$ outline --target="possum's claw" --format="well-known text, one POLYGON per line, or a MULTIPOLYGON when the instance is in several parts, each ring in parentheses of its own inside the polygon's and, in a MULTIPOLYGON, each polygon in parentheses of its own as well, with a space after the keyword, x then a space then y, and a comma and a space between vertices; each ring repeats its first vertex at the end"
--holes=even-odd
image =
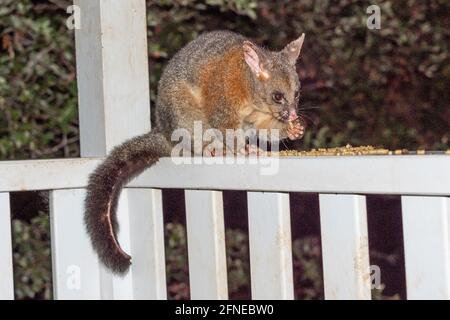
POLYGON ((287 134, 289 139, 292 140, 296 140, 302 138, 304 134, 305 128, 302 124, 299 119, 297 119, 289 123, 289 127, 287 130, 287 134))

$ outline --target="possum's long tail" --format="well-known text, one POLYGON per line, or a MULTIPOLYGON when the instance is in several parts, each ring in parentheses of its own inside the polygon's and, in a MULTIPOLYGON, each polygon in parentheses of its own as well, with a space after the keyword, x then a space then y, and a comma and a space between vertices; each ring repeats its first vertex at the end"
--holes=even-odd
POLYGON ((160 157, 170 155, 171 146, 163 134, 151 132, 146 134, 133 138, 114 148, 104 162, 100 164, 90 176, 87 189, 87 195, 85 201, 85 212, 84 221, 94 249, 97 253, 102 263, 116 274, 123 274, 127 272, 131 263, 131 258, 120 246, 117 239, 118 226, 116 212, 119 197, 123 186, 131 179, 139 174, 145 169, 156 163, 160 157))

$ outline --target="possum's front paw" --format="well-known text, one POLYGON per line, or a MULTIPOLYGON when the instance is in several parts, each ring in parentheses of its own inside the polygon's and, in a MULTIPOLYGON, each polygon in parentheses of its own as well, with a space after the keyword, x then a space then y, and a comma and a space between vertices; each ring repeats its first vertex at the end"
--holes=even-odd
POLYGON ((289 126, 287 130, 287 135, 290 140, 296 140, 302 138, 304 134, 305 128, 301 121, 298 119, 295 120, 289 123, 289 126))

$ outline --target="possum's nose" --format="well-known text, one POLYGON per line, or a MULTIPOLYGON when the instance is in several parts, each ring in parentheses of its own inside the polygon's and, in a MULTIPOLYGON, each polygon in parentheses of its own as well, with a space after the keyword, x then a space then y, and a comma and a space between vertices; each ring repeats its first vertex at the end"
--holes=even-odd
POLYGON ((288 119, 290 121, 296 120, 298 117, 297 113, 295 109, 296 108, 292 108, 289 110, 289 114, 288 119))

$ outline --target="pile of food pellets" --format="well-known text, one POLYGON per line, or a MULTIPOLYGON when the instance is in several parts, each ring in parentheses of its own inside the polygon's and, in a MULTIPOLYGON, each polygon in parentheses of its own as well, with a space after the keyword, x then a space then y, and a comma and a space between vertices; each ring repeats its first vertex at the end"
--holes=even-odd
POLYGON ((313 149, 309 151, 288 150, 277 152, 272 152, 271 155, 274 156, 300 156, 298 157, 307 156, 347 156, 370 155, 408 155, 415 154, 419 155, 432 154, 450 154, 450 149, 446 151, 439 151, 429 152, 424 150, 410 151, 405 149, 391 150, 386 149, 382 148, 376 148, 372 146, 364 146, 354 147, 349 144, 343 147, 327 148, 323 148, 313 149))

